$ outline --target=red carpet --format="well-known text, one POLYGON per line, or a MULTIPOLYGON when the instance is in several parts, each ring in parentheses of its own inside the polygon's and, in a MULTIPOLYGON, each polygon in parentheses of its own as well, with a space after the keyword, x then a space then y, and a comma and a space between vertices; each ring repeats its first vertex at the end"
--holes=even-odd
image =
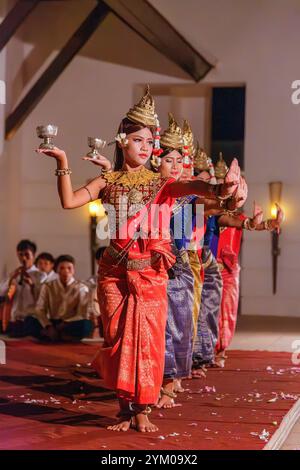
POLYGON ((262 449, 278 427, 282 419, 300 396, 300 367, 292 366, 290 353, 230 351, 225 370, 209 369, 207 379, 184 381, 185 386, 191 390, 178 396, 177 401, 182 405, 170 410, 154 410, 151 416, 160 429, 158 433, 145 435, 132 430, 126 433, 115 433, 106 430, 106 426, 114 421, 117 410, 117 404, 113 393, 105 388, 88 364, 99 346, 82 344, 46 346, 26 341, 9 341, 7 345, 7 365, 0 365, 0 449, 95 449, 99 450, 132 449, 178 449, 262 449), (259 438, 264 429, 269 435, 265 441, 259 438))

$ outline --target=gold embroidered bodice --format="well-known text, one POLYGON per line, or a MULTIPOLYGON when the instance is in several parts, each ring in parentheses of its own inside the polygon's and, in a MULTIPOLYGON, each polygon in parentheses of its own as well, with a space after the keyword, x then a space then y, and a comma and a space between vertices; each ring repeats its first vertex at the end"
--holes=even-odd
POLYGON ((120 210, 124 211, 126 208, 128 216, 132 216, 140 210, 145 205, 153 199, 157 193, 168 179, 161 176, 145 168, 141 170, 132 172, 124 171, 117 171, 103 175, 103 177, 107 183, 106 187, 101 191, 99 195, 104 205, 113 205, 116 213, 116 221, 117 227, 119 226, 120 214, 120 210))

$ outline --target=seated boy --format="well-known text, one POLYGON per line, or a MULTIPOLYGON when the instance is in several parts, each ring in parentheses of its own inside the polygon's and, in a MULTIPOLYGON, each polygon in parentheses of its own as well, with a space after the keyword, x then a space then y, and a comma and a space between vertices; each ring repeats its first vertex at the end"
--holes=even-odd
POLYGON ((35 310, 35 304, 38 297, 43 275, 34 264, 35 255, 37 247, 34 242, 25 239, 20 241, 16 248, 18 258, 21 264, 8 278, 1 283, 0 288, 0 294, 4 300, 8 297, 12 298, 11 302, 10 319, 6 333, 13 337, 21 337, 26 335, 24 328, 24 319, 28 316, 33 314, 35 310), (10 297, 8 292, 12 293, 10 297))
POLYGON ((74 279, 75 271, 75 262, 73 257, 69 255, 63 255, 58 257, 55 263, 55 270, 59 278, 49 282, 43 283, 39 297, 37 302, 34 317, 27 318, 27 333, 38 338, 53 342, 60 341, 69 341, 80 340, 91 335, 93 327, 92 323, 87 317, 88 313, 89 291, 88 287, 78 280, 74 279))
POLYGON ((54 258, 51 254, 46 252, 41 252, 37 257, 35 261, 35 264, 37 268, 38 268, 40 272, 44 273, 43 282, 48 282, 57 279, 57 275, 54 270, 55 259, 54 258))

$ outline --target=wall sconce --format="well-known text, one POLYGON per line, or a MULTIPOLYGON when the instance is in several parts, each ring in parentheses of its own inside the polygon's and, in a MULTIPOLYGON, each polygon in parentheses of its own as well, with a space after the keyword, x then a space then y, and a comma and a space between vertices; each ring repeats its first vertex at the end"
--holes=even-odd
POLYGON ((91 269, 92 275, 95 275, 95 257, 98 246, 96 240, 96 231, 98 219, 99 217, 103 217, 105 215, 105 211, 103 206, 100 200, 90 202, 88 206, 89 210, 90 220, 90 243, 91 265, 91 269))
MULTIPOLYGON (((275 230, 271 231, 272 249, 272 268, 273 290, 273 294, 276 294, 277 284, 277 279, 278 257, 280 255, 279 238, 279 233, 275 230)), ((270 182, 269 187, 271 207, 271 218, 275 219, 277 216, 277 209, 275 203, 277 203, 280 205, 281 200, 282 188, 282 182, 279 181, 275 182, 270 182)))

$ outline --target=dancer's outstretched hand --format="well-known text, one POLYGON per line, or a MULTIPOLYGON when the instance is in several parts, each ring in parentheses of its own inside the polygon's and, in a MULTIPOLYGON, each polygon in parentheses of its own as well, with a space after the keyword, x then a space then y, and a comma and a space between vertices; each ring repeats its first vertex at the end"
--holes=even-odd
POLYGON ((35 150, 37 153, 44 154, 47 156, 55 158, 58 161, 62 161, 66 159, 66 154, 63 150, 56 147, 52 148, 54 149, 46 149, 38 148, 35 150))
POLYGON ((99 155, 97 158, 93 158, 85 156, 86 157, 82 157, 82 160, 90 161, 91 162, 95 165, 99 166, 103 169, 107 170, 111 170, 112 168, 111 162, 105 157, 103 155, 99 155))
POLYGON ((258 206, 254 200, 253 207, 253 216, 250 220, 250 226, 254 229, 262 222, 263 218, 263 212, 262 208, 259 205, 258 206))
POLYGON ((245 178, 241 176, 240 179, 239 184, 236 191, 233 195, 232 199, 236 208, 239 208, 243 206, 247 198, 248 194, 248 187, 245 178))
POLYGON ((253 219, 252 217, 253 222, 255 225, 259 225, 262 222, 263 218, 263 212, 262 208, 259 205, 258 206, 254 200, 253 207, 253 219))
POLYGON ((285 215, 283 209, 278 205, 280 204, 275 203, 277 211, 277 214, 276 219, 269 219, 269 223, 271 227, 272 230, 276 230, 278 234, 280 233, 280 229, 283 222, 285 218, 285 215))
POLYGON ((234 158, 227 173, 223 184, 222 185, 220 196, 224 198, 228 197, 233 196, 237 189, 240 182, 240 168, 238 162, 236 158, 234 158))

